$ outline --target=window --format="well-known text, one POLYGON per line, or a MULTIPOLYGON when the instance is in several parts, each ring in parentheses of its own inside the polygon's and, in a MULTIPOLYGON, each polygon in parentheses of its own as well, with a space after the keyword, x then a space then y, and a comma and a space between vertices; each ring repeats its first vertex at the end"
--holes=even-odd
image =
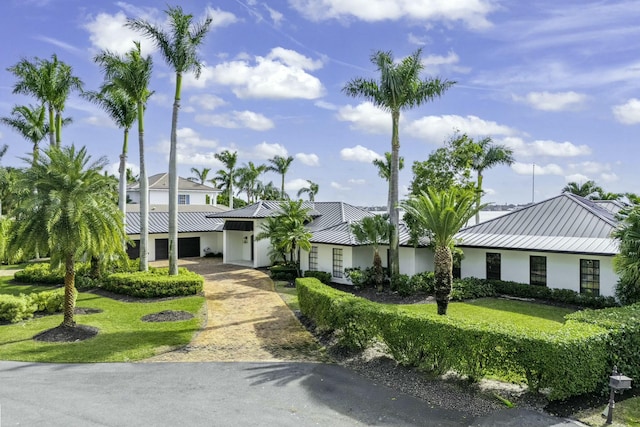
POLYGON ((310 271, 317 271, 318 267, 318 247, 316 246, 312 246, 310 251, 309 254, 309 265, 308 267, 310 271))
POLYGON ((486 253, 486 278, 493 280, 501 280, 501 253, 486 253))
POLYGON ((190 204, 190 196, 187 194, 179 194, 178 197, 178 204, 181 205, 186 205, 190 204))
POLYGON ((599 260, 580 259, 580 293, 599 295, 599 260))
POLYGON ((546 266, 547 262, 547 258, 544 256, 530 256, 530 284, 538 286, 547 286, 547 270, 546 266))
POLYGON ((333 248, 333 269, 332 276, 338 278, 343 278, 343 249, 339 248, 333 248))

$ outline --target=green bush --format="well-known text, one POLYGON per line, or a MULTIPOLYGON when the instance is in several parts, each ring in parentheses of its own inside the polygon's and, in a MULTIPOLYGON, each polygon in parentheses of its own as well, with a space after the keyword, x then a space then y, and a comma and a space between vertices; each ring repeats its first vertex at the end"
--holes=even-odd
POLYGON ((390 287, 392 291, 397 291, 401 296, 406 296, 414 294, 416 290, 413 286, 411 279, 408 275, 404 274, 400 274, 396 275, 393 275, 390 280, 390 287))
POLYGON ((282 281, 293 282, 297 278, 298 274, 297 269, 295 265, 285 264, 270 266, 270 275, 273 281, 282 281))
POLYGON ((64 306, 64 295, 65 291, 63 287, 59 289, 30 294, 25 297, 29 299, 29 303, 35 305, 35 312, 44 312, 50 314, 62 311, 64 306))
POLYGON ((420 292, 428 294, 433 294, 435 291, 435 277, 434 272, 427 271, 429 272, 424 272, 418 273, 414 275, 410 278, 412 284, 412 288, 416 289, 416 292, 420 292))
POLYGON ((478 379, 488 374, 523 378, 532 390, 545 390, 552 401, 597 390, 607 372, 607 330, 599 326, 568 320, 562 328, 554 332, 514 330, 506 325, 492 322, 488 319, 473 319, 461 320, 435 314, 416 313, 403 308, 374 303, 326 286, 314 278, 297 279, 298 297, 302 314, 311 319, 323 330, 337 332, 345 344, 353 348, 363 348, 376 338, 382 341, 399 363, 431 370, 440 373, 451 369, 472 379, 478 379))
POLYGON ((36 263, 26 266, 23 270, 17 271, 14 275, 14 279, 19 282, 24 283, 60 284, 64 284, 64 274, 62 269, 57 269, 51 270, 49 263, 36 263))
POLYGON ((103 279, 103 289, 116 293, 145 298, 183 296, 194 295, 203 291, 204 278, 196 273, 190 272, 183 267, 180 267, 178 276, 168 276, 168 268, 162 268, 152 269, 148 272, 116 273, 110 275, 103 279))
POLYGON ((332 276, 330 272, 314 271, 308 270, 304 272, 304 277, 312 277, 316 278, 322 282, 322 283, 327 285, 331 283, 332 276))
POLYGON ((361 267, 356 267, 352 268, 347 268, 344 270, 345 276, 354 286, 360 287, 364 287, 368 285, 371 280, 366 271, 362 271, 361 267))
POLYGON ((7 321, 13 323, 32 318, 34 313, 36 310, 36 305, 31 302, 31 300, 23 295, 17 296, 0 294, 0 321, 7 321))
POLYGON ((488 297, 495 296, 496 293, 493 285, 485 280, 469 277, 471 278, 457 279, 453 281, 450 299, 456 301, 488 297))

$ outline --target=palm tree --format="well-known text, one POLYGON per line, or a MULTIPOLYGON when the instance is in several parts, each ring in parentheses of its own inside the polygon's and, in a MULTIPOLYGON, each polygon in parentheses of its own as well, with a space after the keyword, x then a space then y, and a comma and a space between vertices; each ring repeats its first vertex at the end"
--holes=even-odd
POLYGON ((128 150, 128 140, 129 132, 137 117, 137 104, 123 89, 116 87, 107 88, 103 87, 100 92, 90 91, 83 93, 83 97, 93 102, 103 109, 111 118, 118 127, 123 130, 123 144, 120 156, 119 171, 119 193, 118 202, 119 208, 123 215, 124 224, 126 229, 126 190, 127 184, 126 165, 128 150))
POLYGON ((588 180, 582 184, 575 182, 569 182, 562 190, 563 194, 564 192, 571 193, 585 198, 592 199, 596 199, 598 194, 603 190, 592 180, 588 180))
POLYGON ((196 79, 200 76, 202 65, 201 60, 198 56, 197 49, 202 43, 209 30, 212 20, 209 16, 201 23, 192 23, 193 15, 185 14, 180 6, 170 7, 164 12, 168 15, 171 31, 167 33, 160 28, 142 20, 127 20, 127 26, 135 30, 139 30, 156 44, 168 65, 175 71, 176 81, 172 118, 171 136, 170 140, 169 183, 169 275, 178 275, 178 185, 177 162, 177 129, 181 95, 181 88, 183 73, 194 71, 196 79))
POLYGON ((383 288, 384 274, 381 258, 379 254, 379 248, 380 244, 387 240, 390 233, 390 224, 386 216, 377 215, 369 217, 365 217, 361 221, 351 224, 351 229, 358 244, 371 245, 374 251, 373 258, 374 281, 378 291, 382 292, 383 288))
POLYGON ((0 118, 0 122, 12 128, 28 141, 32 143, 33 147, 32 163, 36 163, 39 153, 39 145, 42 140, 45 139, 49 131, 48 125, 46 122, 46 111, 44 106, 34 107, 30 105, 28 106, 14 106, 11 112, 11 117, 4 117, 0 118))
POLYGON ((297 193, 297 197, 300 197, 302 194, 307 193, 309 197, 309 201, 314 202, 315 198, 315 195, 318 193, 319 189, 319 185, 311 180, 307 180, 308 186, 309 187, 303 187, 299 189, 297 193))
POLYGON ((252 203, 256 200, 257 192, 257 185, 259 176, 264 173, 267 167, 266 165, 260 165, 256 166, 253 162, 250 161, 240 168, 238 168, 236 172, 238 179, 237 183, 240 190, 245 192, 247 196, 247 203, 252 203))
POLYGON ((272 164, 266 167, 266 171, 272 171, 281 175, 281 199, 285 200, 289 198, 286 196, 284 187, 285 181, 285 176, 291 164, 294 159, 292 156, 285 157, 277 155, 267 161, 272 164))
POLYGON ((632 304, 640 301, 640 207, 634 206, 626 210, 621 211, 620 218, 620 226, 612 233, 612 237, 618 240, 619 244, 619 253, 614 256, 613 263, 614 269, 620 278, 616 287, 616 295, 623 305, 632 304))
POLYGON ((627 192, 623 194, 626 196, 629 203, 631 204, 636 205, 640 204, 640 196, 639 196, 636 194, 631 192, 627 192))
POLYGON ((390 242, 390 272, 392 276, 399 274, 399 243, 398 228, 399 222, 398 195, 399 150, 400 144, 398 131, 401 111, 411 109, 440 96, 456 82, 437 79, 420 80, 420 73, 424 67, 420 57, 422 51, 419 49, 398 63, 395 63, 391 52, 376 51, 371 57, 371 62, 375 64, 380 74, 380 80, 357 78, 348 82, 343 89, 346 94, 353 97, 362 97, 372 102, 376 106, 391 113, 392 123, 390 188, 388 205, 391 209, 389 213, 392 227, 390 242))
POLYGON ((64 319, 61 326, 74 328, 75 286, 75 264, 77 260, 97 254, 124 254, 121 242, 124 237, 122 215, 113 201, 115 197, 115 188, 110 185, 111 178, 103 174, 102 170, 107 164, 106 157, 92 163, 85 147, 78 150, 73 146, 60 148, 54 146, 48 148, 33 166, 26 170, 20 182, 21 187, 37 190, 26 192, 15 212, 16 227, 11 246, 13 250, 20 248, 26 251, 47 248, 51 256, 51 266, 64 264, 65 278, 64 319))
POLYGON ((479 208, 481 203, 483 179, 483 172, 486 170, 498 165, 510 165, 514 163, 513 151, 504 145, 492 144, 491 138, 487 137, 478 142, 473 144, 474 152, 471 159, 471 169, 477 172, 477 197, 476 201, 477 211, 475 217, 476 224, 480 222, 479 215, 479 208))
MULTIPOLYGON (((256 186, 256 199, 263 200, 283 200, 280 190, 276 187, 272 181, 266 184, 261 181, 257 181, 256 186)), ((289 196, 285 193, 285 200, 289 200, 289 196)))
MULTIPOLYGON (((379 176, 384 179, 389 183, 391 175, 391 171, 392 157, 391 153, 385 152, 384 160, 380 159, 374 159, 372 163, 377 167, 379 176)), ((399 158, 398 171, 402 170, 404 167, 404 157, 400 156, 399 158)), ((388 185, 388 203, 391 201, 391 187, 392 186, 388 185)), ((391 211, 392 207, 388 204, 387 207, 387 212, 391 211)))
POLYGON ((625 194, 620 193, 606 192, 602 189, 600 189, 600 191, 594 196, 594 200, 604 200, 617 201, 621 199, 624 195, 625 194))
POLYGON ((144 114, 147 102, 152 93, 148 88, 152 71, 152 60, 150 56, 144 58, 141 53, 140 43, 134 41, 134 48, 122 57, 109 51, 104 51, 96 56, 94 60, 100 65, 105 76, 104 90, 110 91, 121 90, 136 103, 136 107, 138 126, 139 155, 140 209, 140 271, 148 271, 148 229, 149 207, 148 180, 144 158, 144 114))
POLYGON ((194 167, 192 167, 190 171, 196 175, 188 178, 190 181, 197 182, 201 184, 205 184, 208 175, 211 170, 210 168, 202 168, 202 170, 200 170, 194 167))
POLYGON ((233 198, 234 200, 233 186, 236 176, 236 165, 238 156, 237 151, 232 152, 228 150, 226 150, 219 153, 215 153, 214 157, 221 162, 222 162, 228 171, 220 170, 217 173, 217 177, 213 179, 220 184, 222 189, 228 189, 229 208, 233 209, 233 198))
POLYGON ((446 315, 452 282, 452 268, 453 264, 452 249, 455 243, 454 236, 479 209, 476 203, 476 196, 474 191, 455 187, 447 190, 437 190, 429 189, 417 196, 413 196, 401 205, 414 219, 421 229, 428 231, 432 242, 435 247, 434 265, 435 275, 435 296, 438 307, 438 314, 446 315))
POLYGON ((67 99, 72 91, 82 91, 82 81, 77 77, 72 75, 72 68, 65 63, 58 60, 57 55, 53 54, 51 60, 36 58, 32 61, 23 59, 13 66, 7 69, 19 79, 13 89, 13 93, 32 95, 47 107, 49 116, 49 128, 50 145, 60 146, 61 140, 61 130, 63 123, 62 114, 67 99))

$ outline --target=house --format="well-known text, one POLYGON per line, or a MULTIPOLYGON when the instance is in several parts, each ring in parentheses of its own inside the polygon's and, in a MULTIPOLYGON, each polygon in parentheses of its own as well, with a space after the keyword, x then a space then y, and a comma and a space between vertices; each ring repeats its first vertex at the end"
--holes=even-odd
MULTIPOLYGON (((217 197, 221 190, 180 177, 178 177, 178 205, 217 205, 217 197)), ((149 205, 168 205, 169 201, 169 180, 168 173, 159 173, 148 178, 149 184, 149 205)), ((127 194, 131 203, 140 203, 140 183, 135 183, 127 187, 127 194)))
MULTIPOLYGON (((310 252, 300 250, 300 266, 303 271, 308 270, 331 272, 332 280, 338 283, 350 283, 343 273, 346 268, 360 267, 365 268, 372 265, 373 254, 371 246, 358 244, 351 230, 351 223, 376 214, 343 202, 304 202, 310 209, 309 213, 313 220, 306 225, 312 236, 310 240, 312 246, 310 252)), ((271 266, 269 239, 256 241, 254 236, 260 232, 265 218, 279 215, 280 201, 261 201, 254 204, 235 210, 209 215, 209 217, 225 220, 223 235, 223 263, 251 266, 255 268, 271 266)), ((417 248, 409 244, 409 231, 403 224, 400 231, 400 241, 401 273, 412 274, 423 271, 433 270, 433 252, 427 246, 428 241, 422 240, 417 248)), ((388 245, 380 245, 384 267, 388 265, 387 259, 388 245)))
POLYGON ((618 278, 613 269, 612 260, 618 252, 618 245, 610 235, 617 225, 616 214, 624 205, 613 201, 592 201, 570 193, 563 194, 528 206, 488 221, 461 230, 456 236, 465 255, 461 263, 461 276, 506 280, 540 286, 571 289, 577 292, 609 296, 614 295, 618 278))

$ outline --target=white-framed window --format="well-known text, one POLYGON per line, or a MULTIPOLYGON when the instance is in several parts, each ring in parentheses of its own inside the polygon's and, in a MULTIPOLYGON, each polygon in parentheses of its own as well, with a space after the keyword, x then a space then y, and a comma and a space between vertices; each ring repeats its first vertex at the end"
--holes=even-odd
POLYGON ((190 195, 186 194, 179 194, 178 197, 178 204, 182 205, 186 205, 190 204, 190 195))
POLYGON ((338 278, 343 278, 343 248, 333 248, 333 267, 332 276, 338 278))
POLYGON ((309 254, 309 270, 312 271, 317 271, 318 269, 318 247, 316 246, 312 246, 310 251, 309 254))

